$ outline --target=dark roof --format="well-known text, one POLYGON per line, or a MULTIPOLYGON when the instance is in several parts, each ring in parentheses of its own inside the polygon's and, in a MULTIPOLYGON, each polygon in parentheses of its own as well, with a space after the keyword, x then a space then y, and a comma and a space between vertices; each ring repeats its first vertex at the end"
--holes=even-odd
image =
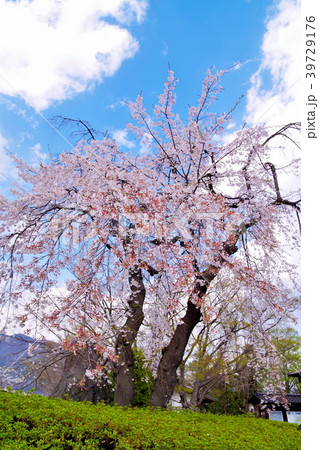
MULTIPOLYGON (((251 401, 254 403, 261 403, 261 401, 265 402, 266 403, 278 404, 283 403, 283 397, 282 395, 278 393, 273 394, 259 393, 257 392, 252 396, 251 401)), ((289 404, 301 404, 301 394, 286 394, 285 396, 289 404)))
POLYGON ((215 398, 211 396, 206 394, 204 398, 203 403, 217 402, 218 400, 215 398))
POLYGON ((301 379, 301 369, 294 371, 287 374, 289 376, 293 377, 297 377, 301 379))
POLYGON ((293 404, 291 403, 297 404, 301 404, 301 394, 286 394, 286 396, 288 403, 293 404))

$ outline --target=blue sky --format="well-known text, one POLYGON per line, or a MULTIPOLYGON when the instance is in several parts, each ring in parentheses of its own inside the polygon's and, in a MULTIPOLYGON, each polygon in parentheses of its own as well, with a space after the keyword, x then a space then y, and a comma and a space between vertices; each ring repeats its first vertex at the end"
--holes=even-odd
MULTIPOLYGON (((32 162, 36 158, 44 158, 48 152, 55 154, 68 147, 66 140, 71 140, 69 128, 58 129, 65 139, 51 127, 56 124, 49 119, 58 115, 87 121, 96 129, 116 137, 124 145, 134 148, 132 138, 125 134, 125 124, 130 121, 129 111, 121 100, 134 100, 141 91, 147 106, 154 104, 166 78, 169 64, 179 81, 177 90, 179 111, 183 114, 188 104, 194 103, 201 89, 201 82, 208 67, 214 66, 219 70, 239 64, 222 79, 224 90, 215 106, 217 112, 229 111, 241 95, 245 96, 235 113, 233 126, 238 127, 243 122, 272 121, 277 114, 281 117, 282 108, 288 104, 290 113, 285 120, 300 120, 298 108, 300 83, 298 69, 298 29, 300 17, 300 0, 235 0, 223 2, 215 0, 190 1, 170 0, 0 0, 0 172, 11 179, 15 174, 5 153, 7 149, 32 162)), ((7 185, 3 176, 0 191, 4 191, 7 185)))

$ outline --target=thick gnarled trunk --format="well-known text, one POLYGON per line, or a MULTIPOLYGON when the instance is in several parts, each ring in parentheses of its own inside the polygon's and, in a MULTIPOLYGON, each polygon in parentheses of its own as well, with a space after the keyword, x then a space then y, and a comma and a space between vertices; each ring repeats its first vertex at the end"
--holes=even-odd
POLYGON ((114 398, 114 404, 121 406, 133 405, 134 395, 134 361, 132 347, 137 335, 139 329, 144 319, 143 306, 145 298, 145 287, 143 281, 142 270, 137 267, 129 271, 129 280, 131 292, 131 296, 128 302, 130 312, 126 321, 122 329, 120 330, 116 340, 115 349, 118 360, 114 372, 115 377, 114 398))
POLYGON ((177 382, 177 370, 182 361, 185 349, 192 331, 199 322, 201 318, 201 313, 199 308, 189 300, 188 303, 187 311, 183 319, 183 324, 178 325, 172 339, 167 347, 162 351, 163 355, 159 364, 156 381, 155 380, 150 402, 151 406, 160 407, 165 408, 173 394, 175 386, 177 382))
POLYGON ((209 285, 218 273, 218 269, 213 266, 198 276, 192 293, 188 301, 186 313, 182 320, 182 324, 178 325, 168 346, 162 351, 162 355, 157 372, 157 377, 153 389, 150 402, 151 406, 166 408, 168 403, 174 392, 174 389, 177 383, 177 370, 182 362, 185 350, 191 334, 195 327, 200 321, 202 316, 200 308, 196 304, 206 293, 209 285))

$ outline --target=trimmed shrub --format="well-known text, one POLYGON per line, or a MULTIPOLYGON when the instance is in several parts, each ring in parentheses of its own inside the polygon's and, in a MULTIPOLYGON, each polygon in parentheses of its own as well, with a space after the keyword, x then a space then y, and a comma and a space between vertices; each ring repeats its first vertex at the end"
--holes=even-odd
POLYGON ((238 450, 299 450, 301 437, 297 425, 254 418, 250 415, 240 416, 225 416, 208 413, 201 414, 190 411, 164 411, 159 409, 141 408, 123 408, 109 406, 101 403, 96 405, 89 402, 82 403, 54 398, 51 399, 37 395, 18 392, 8 392, 0 391, 0 448, 4 450, 18 450, 27 449, 31 447, 41 449, 123 449, 127 450, 142 449, 172 449, 217 450, 221 449, 238 450))

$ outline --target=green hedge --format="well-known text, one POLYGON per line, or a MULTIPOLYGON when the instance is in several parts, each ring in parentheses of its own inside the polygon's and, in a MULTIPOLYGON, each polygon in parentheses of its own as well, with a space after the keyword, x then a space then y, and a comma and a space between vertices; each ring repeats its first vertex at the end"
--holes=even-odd
POLYGON ((300 449, 300 433, 295 425, 281 422, 268 421, 250 416, 224 416, 207 413, 201 414, 189 411, 168 411, 145 409, 113 407, 102 404, 95 405, 58 399, 49 399, 38 395, 19 392, 8 392, 0 391, 0 449, 17 450, 30 448, 47 449, 141 449, 173 449, 216 450, 220 449, 241 450, 291 450, 300 449))

